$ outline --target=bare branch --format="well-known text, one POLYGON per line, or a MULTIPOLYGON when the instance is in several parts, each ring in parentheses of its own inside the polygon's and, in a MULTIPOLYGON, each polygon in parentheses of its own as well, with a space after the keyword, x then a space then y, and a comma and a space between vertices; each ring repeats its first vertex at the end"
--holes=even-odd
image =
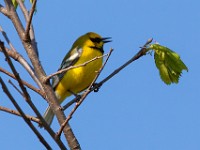
POLYGON ((110 75, 97 84, 96 86, 100 86, 99 87, 101 86, 110 79, 126 67, 131 63, 138 59, 144 55, 145 55, 147 51, 146 46, 150 44, 151 43, 153 39, 151 37, 144 45, 138 53, 125 63, 117 69, 113 71, 110 75))
POLYGON ((68 68, 62 69, 48 76, 47 76, 45 80, 46 80, 46 82, 51 78, 56 75, 66 72, 69 70, 76 68, 82 67, 85 66, 90 63, 94 61, 103 57, 107 56, 109 54, 106 54, 102 56, 94 57, 94 58, 79 65, 73 66, 69 66, 68 68))
POLYGON ((28 10, 25 6, 23 1, 21 0, 16 0, 19 5, 20 8, 23 14, 26 21, 28 20, 28 10))
POLYGON ((31 10, 30 11, 29 18, 28 18, 26 27, 25 32, 25 36, 24 34, 26 40, 27 38, 28 40, 29 34, 30 29, 33 16, 33 15, 35 11, 36 4, 37 0, 34 0, 32 6, 31 10))
MULTIPOLYGON (((17 52, 7 36, 5 30, 4 32, 2 28, 0 25, 0 30, 2 33, 2 34, 10 46, 12 50, 10 50, 6 48, 5 48, 9 56, 11 57, 20 63, 27 71, 32 78, 37 84, 40 88, 40 89, 44 89, 43 88, 40 82, 36 76, 35 73, 32 68, 30 64, 24 59, 22 55, 21 55, 17 52)), ((2 51, 1 49, 0 47, 0 51, 2 51)))
POLYGON ((58 132, 57 131, 57 136, 60 137, 63 130, 65 126, 69 121, 72 117, 72 116, 75 112, 85 99, 90 92, 92 91, 91 89, 94 84, 99 76, 101 72, 105 66, 107 62, 110 57, 110 56, 113 51, 113 49, 111 49, 107 56, 106 60, 103 65, 98 72, 92 83, 90 85, 81 97, 79 101, 77 102, 75 106, 70 113, 65 121, 61 126, 58 132))
POLYGON ((14 84, 11 80, 8 80, 8 81, 14 88, 14 90, 15 88, 17 92, 18 91, 21 96, 24 97, 23 93, 21 92, 19 88, 15 85, 14 84))
MULTIPOLYGON (((25 41, 24 38, 25 30, 19 17, 14 8, 9 10, 9 15, 12 22, 21 40, 24 47, 29 57, 34 68, 34 70, 38 78, 41 83, 45 93, 46 93, 47 98, 51 108, 56 116, 60 125, 65 121, 66 117, 64 113, 59 109, 60 107, 60 105, 52 88, 49 82, 48 83, 44 83, 44 79, 46 76, 45 72, 38 58, 37 52, 34 47, 34 44, 30 41, 25 41)), ((67 124, 64 129, 63 131, 66 139, 70 148, 73 149, 75 149, 79 148, 80 150, 80 145, 77 140, 69 124, 67 124)), ((44 125, 46 123, 45 121, 44 125)), ((18 1, 20 0, 16 0, 18 1)))
MULTIPOLYGON (((25 86, 39 94, 44 98, 45 98, 45 96, 44 92, 39 89, 38 89, 27 82, 23 80, 22 81, 22 82, 25 86)), ((0 67, 0 72, 2 72, 16 80, 16 77, 11 73, 7 71, 0 67)))
POLYGON ((71 105, 79 101, 82 96, 83 95, 79 95, 77 96, 66 104, 61 108, 64 110, 68 109, 71 105))
MULTIPOLYGON (((22 117, 21 115, 18 111, 7 108, 6 107, 0 106, 0 111, 3 111, 14 115, 22 117)), ((25 114, 26 118, 39 124, 41 124, 41 121, 39 119, 29 115, 26 115, 25 114)))
POLYGON ((27 98, 25 99, 29 99, 30 97, 26 89, 23 84, 21 79, 12 62, 8 54, 5 49, 4 44, 4 43, 0 41, 0 47, 2 50, 5 56, 6 60, 8 63, 13 73, 16 78, 17 82, 18 80, 19 85, 23 92, 25 97, 27 98))
POLYGON ((5 31, 3 31, 3 29, 0 25, 0 32, 2 32, 2 34, 8 44, 13 51, 17 51, 16 50, 10 41, 5 31))
MULTIPOLYGON (((37 115, 39 118, 40 119, 42 118, 43 120, 43 118, 37 109, 32 102, 28 93, 25 87, 24 86, 22 81, 12 62, 9 56, 8 55, 7 51, 5 50, 4 43, 0 41, 0 47, 2 50, 11 69, 15 77, 18 82, 21 89, 23 93, 23 95, 26 101, 34 111, 37 115)), ((44 119, 43 121, 45 122, 44 119)))
POLYGON ((0 47, 2 50, 10 67, 13 72, 13 73, 15 76, 23 93, 23 97, 24 97, 26 101, 35 113, 40 120, 42 124, 52 137, 55 141, 60 147, 62 149, 66 149, 65 145, 64 145, 60 139, 56 138, 54 131, 50 128, 50 127, 45 121, 40 113, 36 107, 32 102, 28 93, 22 82, 22 81, 13 64, 12 63, 12 62, 9 56, 8 55, 6 49, 5 51, 4 43, 0 41, 0 47))
POLYGON ((51 150, 52 148, 50 146, 43 137, 38 131, 28 118, 27 118, 25 114, 18 104, 17 103, 16 101, 10 93, 6 86, 4 82, 1 78, 0 76, 0 82, 2 86, 2 90, 3 89, 5 93, 11 101, 18 111, 23 118, 24 120, 27 124, 32 130, 38 138, 39 140, 40 138, 40 142, 48 149, 51 150))

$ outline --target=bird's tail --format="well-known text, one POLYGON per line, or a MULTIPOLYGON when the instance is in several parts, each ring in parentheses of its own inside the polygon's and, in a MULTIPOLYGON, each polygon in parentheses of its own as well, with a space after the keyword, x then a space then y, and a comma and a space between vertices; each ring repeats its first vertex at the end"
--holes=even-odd
MULTIPOLYGON (((48 106, 43 116, 44 119, 48 125, 52 125, 51 124, 53 121, 53 119, 55 115, 53 112, 53 110, 49 107, 51 106, 48 106)), ((57 98, 60 103, 68 96, 69 96, 69 95, 61 97, 55 90, 55 94, 57 98)))
POLYGON ((49 105, 45 112, 43 116, 44 120, 46 121, 48 125, 51 125, 52 122, 54 117, 54 114, 51 108, 50 107, 49 105))

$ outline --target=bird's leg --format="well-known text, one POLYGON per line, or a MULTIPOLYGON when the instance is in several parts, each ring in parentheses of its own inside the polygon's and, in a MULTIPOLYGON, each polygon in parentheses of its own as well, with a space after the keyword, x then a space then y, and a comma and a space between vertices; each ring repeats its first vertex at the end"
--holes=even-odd
POLYGON ((78 94, 73 92, 74 91, 68 90, 69 93, 73 95, 74 95, 78 102, 79 98, 80 100, 81 95, 78 94))
POLYGON ((102 84, 96 83, 95 82, 91 88, 91 90, 95 91, 93 92, 98 92, 102 84))
POLYGON ((72 104, 76 103, 80 100, 81 96, 81 95, 75 93, 69 90, 67 91, 69 92, 76 97, 70 101, 61 108, 64 110, 65 110, 71 106, 72 104))

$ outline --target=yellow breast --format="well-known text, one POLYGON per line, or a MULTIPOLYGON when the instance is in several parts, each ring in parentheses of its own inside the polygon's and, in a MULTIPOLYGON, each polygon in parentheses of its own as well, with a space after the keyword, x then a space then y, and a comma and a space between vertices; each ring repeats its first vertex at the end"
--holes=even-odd
MULTIPOLYGON (((57 96, 58 96, 60 103, 67 97, 71 95, 70 91, 74 93, 77 93, 82 91, 88 87, 94 79, 97 73, 101 67, 102 66, 103 58, 101 58, 93 61, 84 66, 78 68, 72 69, 66 72, 63 78, 58 85, 55 90, 57 96)), ((95 50, 87 47, 88 48, 84 48, 82 54, 79 59, 75 64, 74 66, 82 64, 98 56, 102 56, 102 54, 99 50, 95 50)))

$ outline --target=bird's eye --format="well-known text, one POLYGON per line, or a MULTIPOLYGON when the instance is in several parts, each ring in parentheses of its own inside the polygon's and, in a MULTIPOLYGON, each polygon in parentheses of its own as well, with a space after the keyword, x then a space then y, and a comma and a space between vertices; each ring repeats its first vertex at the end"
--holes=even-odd
POLYGON ((91 41, 95 43, 99 43, 103 40, 100 38, 90 38, 91 41))

